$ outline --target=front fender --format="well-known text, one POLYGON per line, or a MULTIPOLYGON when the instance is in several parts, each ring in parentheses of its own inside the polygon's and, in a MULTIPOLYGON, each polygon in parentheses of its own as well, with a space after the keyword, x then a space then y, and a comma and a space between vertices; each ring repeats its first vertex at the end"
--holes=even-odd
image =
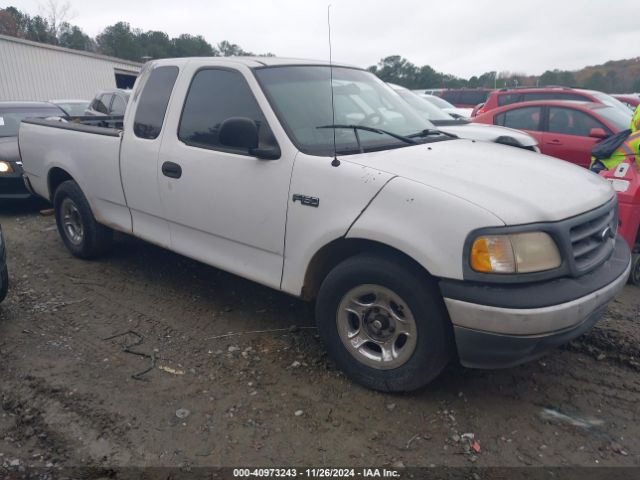
POLYGON ((373 240, 401 251, 415 260, 434 276, 455 279, 463 279, 462 263, 464 242, 469 232, 479 227, 503 226, 504 222, 487 210, 464 199, 441 190, 401 177, 396 177, 389 181, 355 222, 346 234, 346 238, 373 240))

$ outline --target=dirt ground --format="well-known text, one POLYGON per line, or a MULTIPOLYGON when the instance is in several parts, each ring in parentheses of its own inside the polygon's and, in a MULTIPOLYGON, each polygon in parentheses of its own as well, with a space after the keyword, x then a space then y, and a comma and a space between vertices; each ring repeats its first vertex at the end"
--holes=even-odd
POLYGON ((83 261, 72 257, 59 240, 53 217, 39 214, 40 205, 0 207, 0 220, 8 246, 11 290, 0 311, 0 466, 205 466, 209 465, 276 466, 290 465, 343 466, 489 466, 640 465, 640 289, 627 285, 606 316, 589 334, 538 361, 507 370, 479 371, 453 365, 424 391, 394 396, 366 390, 344 377, 328 359, 314 329, 312 307, 293 298, 134 239, 119 235, 114 253, 99 261, 83 261), (144 342, 131 348, 147 357, 122 351, 141 337, 144 342), (137 380, 131 376, 150 367, 153 355, 156 367, 137 380), (468 433, 472 433, 481 450, 474 450, 468 433), (221 337, 228 334, 258 330, 270 331, 221 337), (106 338, 131 331, 138 333, 112 338, 106 338))

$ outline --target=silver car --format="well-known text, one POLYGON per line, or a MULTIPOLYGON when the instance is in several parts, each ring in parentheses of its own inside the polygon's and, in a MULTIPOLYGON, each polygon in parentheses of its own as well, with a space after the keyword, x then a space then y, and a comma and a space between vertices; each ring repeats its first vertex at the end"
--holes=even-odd
POLYGON ((429 102, 414 92, 401 86, 389 83, 390 87, 416 111, 434 125, 440 131, 463 138, 472 140, 493 142, 540 152, 537 141, 534 137, 522 131, 499 126, 473 123, 466 119, 454 117, 429 102))
POLYGON ((125 112, 128 103, 131 90, 117 89, 107 89, 99 92, 90 103, 89 108, 85 111, 86 115, 101 116, 123 116, 125 112))

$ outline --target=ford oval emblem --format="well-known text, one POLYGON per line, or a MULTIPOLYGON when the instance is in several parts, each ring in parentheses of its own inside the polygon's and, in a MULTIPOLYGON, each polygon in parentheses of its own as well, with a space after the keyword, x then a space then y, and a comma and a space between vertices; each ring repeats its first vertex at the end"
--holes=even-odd
POLYGON ((605 227, 600 234, 600 238, 602 242, 605 242, 607 239, 615 237, 614 233, 610 226, 605 227))

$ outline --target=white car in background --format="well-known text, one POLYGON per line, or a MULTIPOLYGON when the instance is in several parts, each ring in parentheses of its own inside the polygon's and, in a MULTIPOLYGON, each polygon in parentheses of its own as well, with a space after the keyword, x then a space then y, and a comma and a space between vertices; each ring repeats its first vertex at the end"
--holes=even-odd
POLYGON ((416 94, 436 107, 449 114, 455 118, 471 118, 472 108, 460 108, 453 105, 444 99, 438 96, 430 94, 416 94))
POLYGON ((523 148, 539 152, 537 140, 530 135, 519 130, 499 126, 474 123, 462 118, 455 118, 450 114, 436 107, 421 95, 399 85, 389 83, 389 86, 415 110, 439 130, 445 133, 472 140, 492 142, 523 148))

